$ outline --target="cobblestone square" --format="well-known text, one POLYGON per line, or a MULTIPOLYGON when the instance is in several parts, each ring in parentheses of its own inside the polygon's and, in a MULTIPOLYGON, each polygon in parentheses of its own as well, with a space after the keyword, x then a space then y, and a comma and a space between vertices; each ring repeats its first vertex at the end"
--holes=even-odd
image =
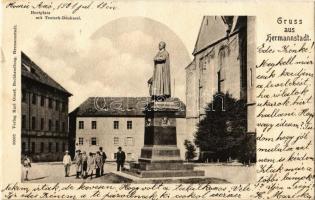
MULTIPOLYGON (((129 177, 130 176, 122 172, 116 172, 116 163, 110 162, 105 163, 105 175, 101 177, 95 178, 95 173, 92 179, 88 178, 84 179, 76 179, 75 174, 76 174, 74 165, 71 166, 69 178, 64 176, 64 166, 59 162, 49 162, 47 163, 32 163, 29 173, 29 182, 34 183, 78 183, 85 182, 90 183, 121 183, 132 182, 129 177)), ((196 170, 205 170, 205 178, 210 178, 221 179, 234 184, 251 183, 255 182, 256 176, 255 165, 248 166, 238 165, 215 164, 210 164, 198 163, 195 167, 196 170)), ((128 167, 128 162, 125 166, 128 167)), ((24 180, 21 181, 25 182, 24 180)))

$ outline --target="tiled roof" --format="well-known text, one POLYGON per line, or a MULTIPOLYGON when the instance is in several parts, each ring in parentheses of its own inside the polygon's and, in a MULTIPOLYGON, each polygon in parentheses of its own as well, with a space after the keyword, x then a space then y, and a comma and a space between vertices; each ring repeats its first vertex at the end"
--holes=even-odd
POLYGON ((234 32, 239 28, 240 28, 238 23, 241 18, 243 19, 247 17, 245 17, 233 16, 235 17, 225 16, 220 17, 218 16, 204 16, 201 24, 198 36, 193 53, 194 54, 198 53, 199 52, 203 49, 219 41, 227 36, 228 24, 226 23, 232 23, 231 26, 232 24, 230 35, 234 32), (226 22, 229 21, 231 22, 226 22))
MULTIPOLYGON (((71 113, 72 116, 75 112, 77 117, 122 117, 126 116, 133 117, 139 117, 144 116, 144 111, 150 101, 151 97, 90 97, 85 101, 71 113)), ((184 103, 180 99, 176 98, 172 98, 167 101, 172 101, 181 108, 176 114, 179 118, 185 118, 185 112, 186 108, 184 103)))
POLYGON ((51 87, 60 91, 67 94, 68 95, 70 96, 73 95, 69 92, 53 79, 46 73, 35 63, 23 52, 21 52, 21 60, 22 76, 33 80, 45 85, 51 87))

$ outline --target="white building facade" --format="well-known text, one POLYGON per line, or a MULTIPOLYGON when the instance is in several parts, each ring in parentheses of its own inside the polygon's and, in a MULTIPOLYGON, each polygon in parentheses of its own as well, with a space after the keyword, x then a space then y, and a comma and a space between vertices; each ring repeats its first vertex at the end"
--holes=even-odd
MULTIPOLYGON (((115 160, 118 147, 121 147, 126 154, 126 160, 131 161, 137 161, 140 155, 144 142, 144 130, 145 124, 144 111, 146 106, 150 99, 146 97, 90 97, 71 113, 72 119, 75 115, 75 123, 71 124, 75 125, 75 133, 71 135, 75 136, 75 149, 78 149, 87 153, 91 152, 94 153, 99 151, 99 147, 103 147, 103 151, 107 154, 107 160, 115 160)), ((177 114, 178 117, 176 121, 177 125, 177 144, 181 151, 181 156, 184 160, 185 153, 184 140, 187 139, 186 134, 185 106, 181 101, 177 99, 183 110, 177 114)))

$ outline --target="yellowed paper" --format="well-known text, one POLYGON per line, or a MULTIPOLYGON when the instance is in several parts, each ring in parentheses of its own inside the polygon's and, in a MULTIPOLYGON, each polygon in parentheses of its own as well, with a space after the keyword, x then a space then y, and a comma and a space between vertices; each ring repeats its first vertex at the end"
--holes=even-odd
POLYGON ((187 1, 67 1, 2 1, 1 64, 1 199, 235 199, 314 199, 314 1, 292 2, 281 1, 277 2, 187 1))

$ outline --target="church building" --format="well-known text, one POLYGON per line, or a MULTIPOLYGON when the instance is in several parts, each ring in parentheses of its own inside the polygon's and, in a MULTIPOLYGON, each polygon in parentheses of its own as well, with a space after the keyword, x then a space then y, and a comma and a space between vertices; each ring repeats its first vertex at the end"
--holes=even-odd
POLYGON ((186 106, 187 132, 193 136, 197 129, 196 125, 202 117, 206 114, 205 109, 207 105, 211 102, 214 94, 218 92, 227 93, 231 94, 233 98, 246 100, 247 104, 247 133, 252 134, 256 133, 255 126, 255 66, 256 62, 255 53, 255 17, 237 16, 204 16, 201 25, 193 53, 194 59, 186 68, 186 106))

